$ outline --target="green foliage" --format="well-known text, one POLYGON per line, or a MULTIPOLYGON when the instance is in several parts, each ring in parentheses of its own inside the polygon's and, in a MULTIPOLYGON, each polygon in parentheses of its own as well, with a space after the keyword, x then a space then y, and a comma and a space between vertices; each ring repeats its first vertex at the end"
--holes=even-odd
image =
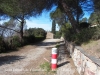
POLYGON ((80 44, 84 42, 89 42, 92 38, 94 34, 95 30, 95 29, 92 28, 92 29, 85 28, 87 29, 82 29, 80 33, 77 33, 75 36, 74 34, 75 38, 72 40, 76 40, 75 41, 76 44, 80 44))
POLYGON ((97 31, 95 31, 93 36, 92 37, 93 40, 97 40, 100 39, 100 27, 98 26, 99 27, 95 27, 95 30, 97 31))
POLYGON ((46 31, 44 29, 40 28, 29 28, 29 29, 25 31, 25 35, 28 36, 34 35, 36 37, 46 37, 46 31))
POLYGON ((50 63, 48 62, 46 62, 40 65, 41 70, 42 69, 48 72, 51 70, 50 63))
POLYGON ((82 18, 81 22, 87 22, 88 20, 86 17, 84 18, 82 18))
POLYGON ((38 2, 42 3, 42 2, 34 0, 28 0, 30 1, 26 0, 20 0, 22 1, 16 0, 4 0, 0 2, 0 10, 1 8, 3 12, 9 16, 12 17, 20 22, 20 35, 21 39, 20 37, 22 43, 23 37, 23 28, 24 30, 23 26, 24 28, 25 19, 27 19, 33 16, 41 15, 40 14, 42 11, 42 7, 40 6, 44 4, 41 4, 37 5, 37 2, 40 3, 38 2))
POLYGON ((34 35, 30 35, 28 36, 24 36, 23 40, 24 38, 24 45, 33 43, 35 40, 35 36, 34 35))
POLYGON ((24 45, 29 44, 31 44, 39 42, 45 39, 46 38, 42 36, 36 37, 33 35, 29 35, 31 36, 24 36, 24 45))
POLYGON ((45 39, 46 37, 46 33, 44 29, 40 28, 31 28, 27 30, 26 30, 25 34, 23 38, 23 42, 20 42, 20 36, 19 38, 18 34, 15 35, 11 35, 3 38, 5 38, 5 41, 1 36, 0 39, 0 52, 6 52, 15 50, 19 47, 24 45, 36 43, 41 41, 45 39))
POLYGON ((91 14, 89 18, 88 22, 92 24, 98 24, 96 25, 100 24, 100 11, 98 11, 91 13, 91 14))
POLYGON ((15 50, 19 47, 24 45, 36 43, 41 41, 45 39, 46 38, 46 34, 45 30, 41 28, 36 28, 38 29, 34 28, 32 28, 27 30, 26 30, 25 34, 23 38, 23 42, 20 42, 20 39, 18 35, 16 33, 16 37, 15 35, 11 36, 5 38, 5 41, 1 36, 0 39, 0 52, 6 52, 15 50), (34 31, 35 31, 35 32, 34 33, 34 31))
POLYGON ((90 24, 86 22, 81 22, 79 25, 79 27, 80 29, 87 28, 91 25, 90 24))
POLYGON ((11 40, 10 38, 10 44, 9 42, 11 49, 16 49, 16 48, 21 46, 20 38, 17 36, 13 36, 11 40))
POLYGON ((56 23, 54 19, 52 22, 52 33, 55 34, 56 34, 56 23))
POLYGON ((0 52, 4 52, 5 50, 4 43, 2 37, 0 37, 0 52))
POLYGON ((96 10, 100 11, 100 1, 98 0, 93 0, 95 10, 96 10))
POLYGON ((61 35, 60 31, 56 31, 56 35, 55 33, 54 38, 61 38, 62 35, 61 35))
POLYGON ((71 23, 66 23, 66 24, 61 26, 60 31, 60 35, 61 33, 63 37, 69 37, 71 33, 70 31, 72 28, 70 24, 71 23))
POLYGON ((58 48, 60 47, 60 44, 58 42, 55 47, 58 48))
POLYGON ((56 70, 54 71, 51 70, 51 66, 50 62, 44 62, 44 63, 40 65, 40 67, 44 72, 44 74, 42 75, 55 75, 56 74, 56 70))
POLYGON ((24 44, 30 44, 38 42, 44 40, 46 37, 46 31, 44 29, 40 28, 30 28, 25 31, 24 40, 24 44))
POLYGON ((83 43, 87 43, 91 40, 95 40, 100 39, 100 28, 99 27, 96 27, 92 28, 85 28, 80 31, 80 33, 72 34, 70 32, 65 34, 69 34, 70 35, 66 37, 67 40, 75 43, 76 44, 81 45, 83 43))
POLYGON ((67 19, 66 18, 66 14, 65 13, 60 10, 62 9, 56 8, 56 10, 51 12, 50 15, 50 17, 53 21, 54 19, 59 26, 60 26, 64 23, 65 23, 67 19))
POLYGON ((91 40, 95 40, 100 39, 100 27, 99 26, 97 27, 92 27, 94 28, 90 27, 89 29, 89 24, 84 22, 82 23, 80 23, 80 32, 78 33, 74 33, 70 24, 68 23, 64 24, 66 25, 61 26, 60 31, 60 33, 61 31, 64 37, 65 37, 67 41, 74 42, 76 44, 80 45, 80 44, 89 42, 91 40))

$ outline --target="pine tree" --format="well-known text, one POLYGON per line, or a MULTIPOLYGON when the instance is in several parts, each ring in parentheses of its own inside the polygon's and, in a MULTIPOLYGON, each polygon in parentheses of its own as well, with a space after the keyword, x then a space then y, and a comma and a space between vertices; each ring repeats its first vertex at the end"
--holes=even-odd
POLYGON ((55 34, 56 32, 56 23, 54 19, 52 22, 52 33, 55 34))

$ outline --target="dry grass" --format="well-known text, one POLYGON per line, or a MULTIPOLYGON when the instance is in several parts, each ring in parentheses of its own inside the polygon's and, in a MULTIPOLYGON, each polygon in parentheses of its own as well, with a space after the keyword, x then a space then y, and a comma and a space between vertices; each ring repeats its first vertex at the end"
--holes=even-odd
POLYGON ((100 40, 95 40, 97 41, 91 41, 87 44, 82 44, 81 46, 88 54, 96 57, 96 58, 100 58, 100 40))

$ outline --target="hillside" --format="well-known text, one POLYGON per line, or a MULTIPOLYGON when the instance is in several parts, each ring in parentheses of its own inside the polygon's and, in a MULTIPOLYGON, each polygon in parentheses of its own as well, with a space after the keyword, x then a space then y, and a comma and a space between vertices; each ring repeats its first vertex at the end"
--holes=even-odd
POLYGON ((98 41, 91 41, 87 44, 82 44, 81 46, 89 55, 94 56, 95 56, 95 57, 100 59, 100 40, 96 40, 98 41))

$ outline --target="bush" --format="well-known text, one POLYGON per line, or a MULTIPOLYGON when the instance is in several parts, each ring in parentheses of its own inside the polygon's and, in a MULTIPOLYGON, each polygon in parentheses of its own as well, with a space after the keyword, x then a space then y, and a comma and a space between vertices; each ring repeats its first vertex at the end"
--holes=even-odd
POLYGON ((24 36, 24 45, 29 44, 30 44, 42 41, 43 40, 46 38, 46 31, 44 29, 40 28, 30 28, 24 32, 27 34, 24 36))
POLYGON ((43 36, 37 36, 39 37, 35 37, 35 42, 39 42, 45 39, 45 37, 43 36))
POLYGON ((73 36, 76 36, 75 41, 76 44, 79 44, 88 42, 93 39, 91 38, 93 37, 96 30, 97 29, 91 28, 87 28, 82 30, 81 29, 80 33, 78 33, 75 35, 73 36))
POLYGON ((13 36, 11 40, 10 41, 10 45, 11 49, 16 49, 16 48, 21 46, 20 38, 17 36, 13 36))
POLYGON ((27 45, 27 44, 33 44, 33 43, 39 42, 43 40, 46 38, 46 31, 44 29, 41 28, 31 28, 25 31, 22 41, 20 39, 19 36, 9 36, 9 37, 4 37, 4 39, 2 37, 0 37, 0 52, 8 52, 8 51, 13 51, 13 50, 16 50, 19 47, 24 45, 27 45), (4 40, 5 39, 5 40, 4 40))
POLYGON ((28 36, 24 36, 24 45, 34 43, 35 39, 35 36, 34 35, 30 35, 28 36))
POLYGON ((33 35, 36 37, 41 36, 45 36, 46 38, 46 31, 44 29, 40 28, 29 28, 29 29, 25 31, 26 36, 30 36, 30 35, 34 36, 33 35))
POLYGON ((31 35, 29 36, 24 36, 24 45, 36 43, 41 41, 45 39, 45 37, 41 36, 36 37, 33 35, 34 36, 31 35))
POLYGON ((83 22, 79 24, 79 26, 81 29, 86 28, 87 28, 91 25, 90 24, 86 22, 83 22))
POLYGON ((0 37, 0 53, 5 51, 4 42, 2 37, 0 37))
POLYGON ((66 34, 66 38, 67 40, 75 43, 76 44, 81 45, 83 43, 87 43, 91 40, 95 40, 100 39, 100 28, 98 27, 94 27, 96 28, 87 28, 81 29, 80 33, 78 33, 72 34, 71 32, 67 33, 66 34))
POLYGON ((94 32, 94 36, 92 36, 93 41, 94 40, 96 40, 100 39, 100 27, 95 27, 96 31, 94 32))
POLYGON ((55 36, 54 34, 54 38, 61 38, 61 34, 60 31, 56 31, 55 36))

